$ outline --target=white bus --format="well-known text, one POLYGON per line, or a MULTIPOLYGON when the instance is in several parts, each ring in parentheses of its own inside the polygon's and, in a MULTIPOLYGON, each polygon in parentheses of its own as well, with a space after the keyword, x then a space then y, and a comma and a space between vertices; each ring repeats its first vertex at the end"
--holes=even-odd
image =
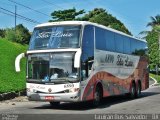
POLYGON ((93 100, 94 105, 98 105, 103 97, 129 93, 132 98, 140 96, 142 90, 144 90, 148 88, 149 77, 147 68, 148 62, 146 55, 146 51, 147 45, 146 41, 137 39, 123 33, 101 25, 89 22, 83 21, 66 21, 62 22, 53 22, 41 24, 36 26, 33 32, 30 42, 28 51, 19 55, 16 59, 15 63, 16 67, 16 71, 20 71, 19 63, 21 58, 26 56, 27 60, 27 84, 26 86, 28 99, 32 101, 48 101, 52 105, 57 105, 61 102, 72 102, 93 100))

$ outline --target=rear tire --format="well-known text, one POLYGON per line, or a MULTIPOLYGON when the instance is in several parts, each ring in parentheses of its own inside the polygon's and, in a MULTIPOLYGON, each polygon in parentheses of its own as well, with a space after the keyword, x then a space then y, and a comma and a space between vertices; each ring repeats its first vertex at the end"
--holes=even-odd
POLYGON ((130 98, 132 99, 136 98, 136 86, 134 82, 133 81, 130 93, 130 98))
POLYGON ((102 99, 102 92, 100 88, 100 87, 97 86, 94 94, 93 106, 96 107, 98 107, 99 106, 102 99))
POLYGON ((60 105, 60 102, 50 102, 50 104, 52 107, 56 107, 60 105))

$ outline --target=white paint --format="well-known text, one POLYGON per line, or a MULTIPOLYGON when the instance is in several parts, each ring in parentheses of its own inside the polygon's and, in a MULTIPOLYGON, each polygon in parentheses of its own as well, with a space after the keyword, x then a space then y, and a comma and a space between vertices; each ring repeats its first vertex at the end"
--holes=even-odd
POLYGON ((55 37, 71 37, 74 35, 71 33, 62 33, 61 31, 58 31, 54 32, 43 32, 39 33, 36 37, 37 39, 41 38, 41 39, 45 38, 49 38, 50 36, 55 37))
POLYGON ((74 83, 60 84, 52 84, 54 85, 50 84, 51 85, 43 84, 31 83, 27 83, 26 87, 28 88, 26 89, 30 89, 30 92, 34 92, 37 91, 46 93, 50 92, 47 90, 49 89, 53 90, 51 91, 52 93, 56 92, 60 92, 66 90, 76 88, 80 88, 79 85, 80 87, 80 83, 74 83), (70 85, 71 84, 73 85, 70 85))
POLYGON ((75 52, 79 50, 79 47, 78 49, 74 49, 70 48, 72 49, 52 49, 38 50, 29 50, 28 49, 27 54, 39 53, 43 53, 56 52, 75 52))
POLYGON ((150 76, 150 78, 154 80, 154 83, 149 86, 150 87, 151 87, 157 84, 158 83, 156 79, 150 76))
POLYGON ((99 50, 95 50, 95 61, 94 65, 95 71, 105 71, 121 79, 125 79, 129 77, 134 72, 137 67, 139 60, 140 57, 131 55, 124 54, 112 52, 99 50), (109 58, 113 58, 108 60, 107 61, 107 57, 108 55, 112 57, 109 58), (121 60, 121 62, 117 62, 120 60, 121 60), (127 61, 129 62, 126 62, 127 61))

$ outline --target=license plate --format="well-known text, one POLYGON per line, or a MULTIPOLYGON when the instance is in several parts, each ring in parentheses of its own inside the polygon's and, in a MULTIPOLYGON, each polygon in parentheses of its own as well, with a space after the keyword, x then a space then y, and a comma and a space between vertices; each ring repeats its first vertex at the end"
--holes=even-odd
POLYGON ((45 100, 53 100, 55 98, 52 96, 45 96, 45 100))

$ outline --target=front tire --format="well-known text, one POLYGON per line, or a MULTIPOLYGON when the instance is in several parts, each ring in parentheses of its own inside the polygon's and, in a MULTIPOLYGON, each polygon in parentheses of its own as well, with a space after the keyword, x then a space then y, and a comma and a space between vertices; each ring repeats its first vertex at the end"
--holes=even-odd
POLYGON ((101 87, 96 87, 96 89, 94 95, 93 105, 94 107, 98 107, 99 106, 102 99, 102 92, 100 88, 101 87))

